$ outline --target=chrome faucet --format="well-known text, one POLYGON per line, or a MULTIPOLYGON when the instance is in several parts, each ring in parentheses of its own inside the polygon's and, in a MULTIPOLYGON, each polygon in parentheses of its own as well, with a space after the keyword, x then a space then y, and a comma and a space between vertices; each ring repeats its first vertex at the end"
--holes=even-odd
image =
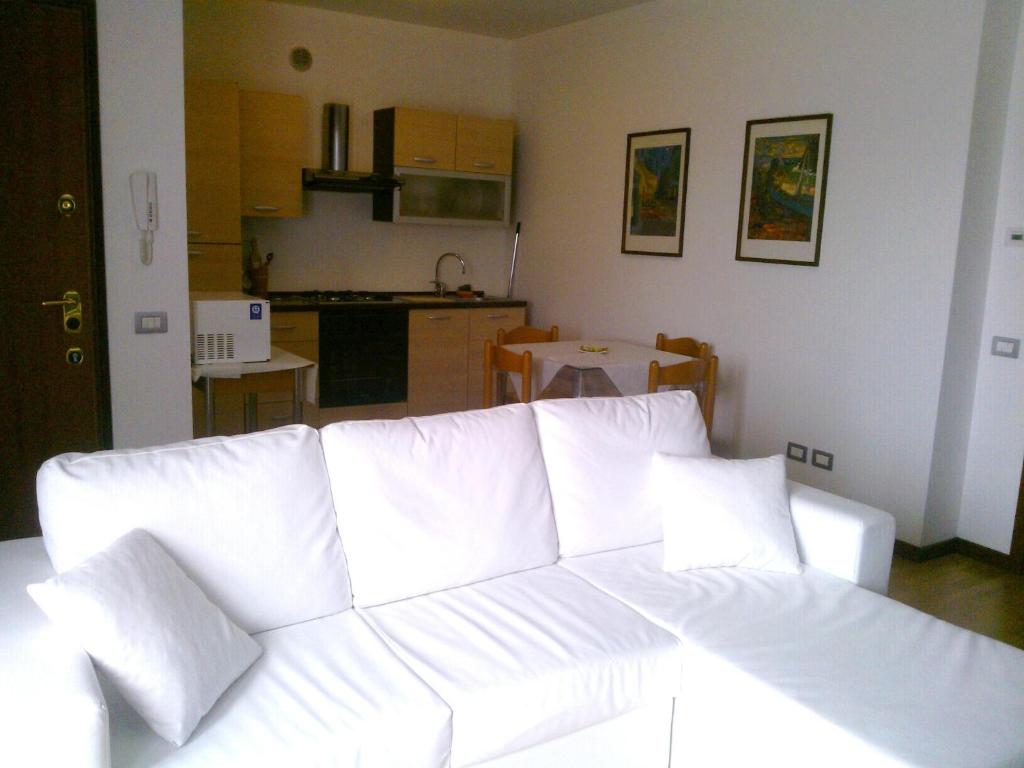
POLYGON ((447 286, 440 278, 439 272, 442 261, 447 257, 453 257, 458 260, 461 265, 461 273, 465 275, 466 269, 466 265, 464 260, 458 253, 452 252, 445 252, 438 259, 435 266, 435 278, 432 282, 435 287, 435 295, 440 296, 444 296, 447 286))

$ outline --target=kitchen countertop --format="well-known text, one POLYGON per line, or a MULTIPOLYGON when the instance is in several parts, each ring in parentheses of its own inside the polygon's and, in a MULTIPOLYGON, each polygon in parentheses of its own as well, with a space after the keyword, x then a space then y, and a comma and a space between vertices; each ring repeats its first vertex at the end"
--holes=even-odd
POLYGON ((440 298, 431 293, 393 292, 391 300, 367 300, 336 302, 318 301, 312 297, 290 298, 275 298, 273 293, 270 298, 270 307, 272 312, 304 311, 318 311, 322 309, 343 310, 353 310, 363 307, 378 309, 388 309, 403 310, 445 307, 455 309, 464 309, 486 307, 527 307, 527 301, 502 297, 486 296, 469 299, 458 298, 452 294, 440 298))

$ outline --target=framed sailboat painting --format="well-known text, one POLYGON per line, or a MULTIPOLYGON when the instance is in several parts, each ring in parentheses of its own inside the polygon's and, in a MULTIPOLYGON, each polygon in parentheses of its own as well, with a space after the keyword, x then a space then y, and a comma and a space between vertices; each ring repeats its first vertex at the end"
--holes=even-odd
POLYGON ((736 260, 811 266, 818 266, 823 227, 832 119, 832 113, 747 121, 736 252, 736 260))

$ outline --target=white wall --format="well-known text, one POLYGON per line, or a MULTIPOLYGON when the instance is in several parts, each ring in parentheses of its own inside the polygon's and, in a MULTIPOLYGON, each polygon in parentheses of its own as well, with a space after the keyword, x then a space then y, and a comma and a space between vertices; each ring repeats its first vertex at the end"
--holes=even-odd
MULTIPOLYGON (((944 365, 922 544, 946 541, 957 535, 973 416, 974 395, 980 354, 986 354, 981 334, 984 319, 1001 170, 1004 165, 1004 138, 1006 133, 1008 104, 1021 14, 1021 0, 987 0, 982 35, 967 172, 944 365)), ((1003 417, 1004 402, 993 412, 1003 417)), ((1009 535, 1004 539, 1008 550, 1009 535)))
POLYGON ((185 214, 182 43, 180 0, 97 0, 99 86, 105 256, 114 442, 117 447, 148 445, 192 438, 185 214), (153 264, 144 267, 138 257, 138 232, 134 227, 128 178, 134 170, 152 170, 158 174, 159 228, 155 235, 153 264), (168 313, 168 334, 134 335, 134 311, 163 310, 168 313))
POLYGON ((558 322, 566 333, 652 342, 657 331, 707 338, 722 358, 714 440, 716 452, 743 457, 782 452, 788 439, 835 453, 833 473, 789 462, 790 476, 888 509, 897 516, 899 539, 921 543, 960 219, 984 3, 949 3, 937 14, 933 2, 824 2, 820 0, 688 2, 657 1, 527 38, 516 47, 516 110, 520 123, 518 190, 523 227, 520 287, 532 299, 537 323, 558 322), (820 112, 835 113, 820 268, 735 262, 734 257, 745 121, 820 112), (683 259, 619 254, 626 134, 684 126, 693 128, 683 259))
MULTIPOLYGON (((510 118, 512 111, 512 44, 502 40, 260 0, 222 0, 185 3, 185 60, 188 77, 234 80, 244 89, 261 89, 304 95, 308 114, 307 165, 317 168, 321 162, 321 108, 326 101, 350 105, 350 170, 372 169, 372 110, 398 105, 510 118), (289 51, 299 45, 311 50, 314 66, 303 74, 289 66, 289 51)), ((305 194, 307 216, 292 220, 245 219, 245 236, 258 238, 261 251, 276 253, 270 268, 270 290, 332 289, 429 290, 436 258, 449 249, 462 253, 469 265, 465 278, 448 262, 443 277, 452 286, 466 281, 492 293, 504 289, 510 254, 509 229, 397 225, 371 221, 371 196, 320 192, 305 194)))
POLYGON ((1024 358, 1013 359, 990 356, 993 335, 1024 338, 1024 248, 1008 246, 1005 239, 1007 228, 1024 226, 1024 44, 1024 19, 1020 20, 1017 37, 1016 58, 1009 100, 1009 111, 991 254, 986 307, 980 342, 980 352, 971 429, 958 531, 958 536, 1003 552, 1009 551, 1024 454, 1024 358))

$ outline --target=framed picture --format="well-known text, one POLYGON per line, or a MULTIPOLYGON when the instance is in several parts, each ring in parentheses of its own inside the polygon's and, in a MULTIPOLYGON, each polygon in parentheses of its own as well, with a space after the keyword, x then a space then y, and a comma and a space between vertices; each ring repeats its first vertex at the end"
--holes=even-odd
POLYGON ((682 250, 689 151, 690 128, 628 134, 627 149, 621 252, 629 254, 643 254, 682 257, 682 250))
POLYGON ((814 115, 747 121, 736 252, 736 260, 812 266, 818 266, 825 205, 832 114, 814 115))

